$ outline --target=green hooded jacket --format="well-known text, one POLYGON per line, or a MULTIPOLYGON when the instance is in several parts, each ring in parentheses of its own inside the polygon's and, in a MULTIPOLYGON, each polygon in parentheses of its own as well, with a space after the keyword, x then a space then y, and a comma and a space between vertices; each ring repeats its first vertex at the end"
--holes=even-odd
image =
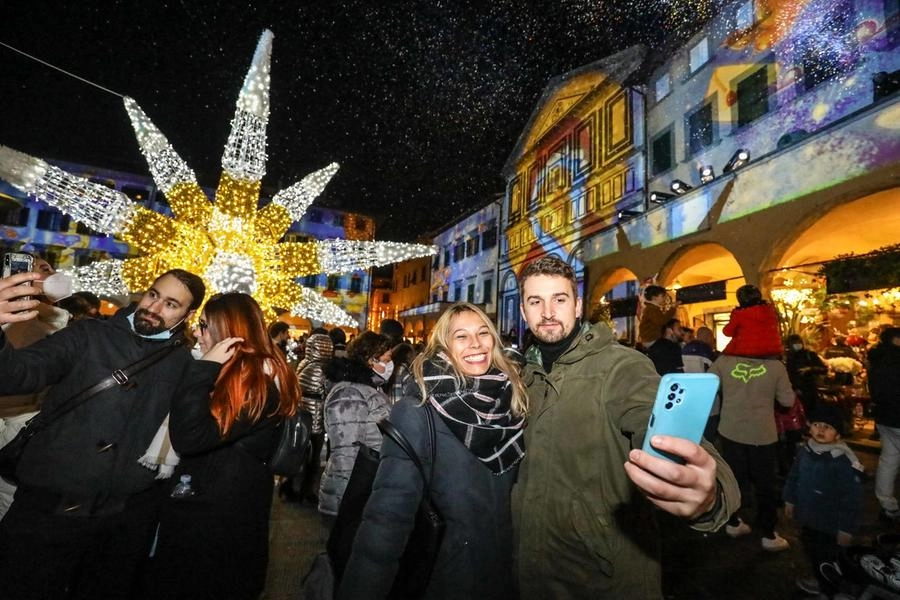
MULTIPOLYGON (((623 467, 630 449, 641 447, 659 380, 651 361, 641 353, 617 343, 607 325, 587 325, 557 361, 548 375, 542 367, 540 349, 531 347, 523 374, 529 397, 529 421, 525 433, 527 455, 522 463, 512 499, 519 590, 522 600, 573 598, 662 598, 659 556, 660 538, 654 517, 654 507, 627 476, 623 467)), ((703 447, 716 459, 719 494, 714 509, 690 525, 700 531, 713 531, 722 526, 741 501, 734 475, 710 443, 703 441, 703 447)))

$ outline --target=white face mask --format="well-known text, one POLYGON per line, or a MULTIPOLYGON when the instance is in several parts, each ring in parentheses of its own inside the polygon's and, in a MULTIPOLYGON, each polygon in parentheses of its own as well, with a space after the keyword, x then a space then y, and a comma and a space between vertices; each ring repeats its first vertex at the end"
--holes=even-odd
POLYGON ((383 362, 376 360, 374 364, 382 368, 384 370, 380 371, 373 367, 373 371, 380 377, 386 381, 390 379, 394 369, 393 361, 389 361, 383 362))
POLYGON ((54 303, 72 295, 73 291, 73 282, 72 278, 65 274, 61 273, 56 273, 49 276, 42 282, 42 286, 44 294, 51 303, 54 303))
POLYGON ((170 328, 152 335, 145 335, 137 332, 134 327, 134 313, 130 313, 126 318, 129 322, 134 333, 140 337, 150 340, 170 340, 173 334, 173 330, 177 327, 184 321, 186 317, 180 320, 170 328))
POLYGON ((792 344, 791 348, 795 351, 799 351, 803 349, 803 345, 801 344, 792 344))

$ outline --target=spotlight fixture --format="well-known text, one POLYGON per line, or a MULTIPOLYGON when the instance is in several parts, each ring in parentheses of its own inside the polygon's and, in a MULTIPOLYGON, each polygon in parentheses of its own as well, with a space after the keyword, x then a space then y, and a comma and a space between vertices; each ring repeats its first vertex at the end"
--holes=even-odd
POLYGON ((729 173, 741 167, 749 161, 750 157, 749 151, 745 149, 738 149, 724 167, 723 169, 723 173, 729 173))
POLYGON ((639 216, 643 214, 643 212, 634 210, 629 210, 620 210, 617 216, 619 221, 630 219, 639 216))
POLYGON ((656 204, 663 204, 667 202, 676 196, 673 194, 662 192, 655 191, 650 193, 649 198, 650 201, 656 204))
POLYGON ((694 188, 693 187, 679 179, 675 179, 671 182, 670 187, 673 192, 678 195, 682 195, 694 188))
POLYGON ((699 168, 700 181, 702 185, 704 185, 712 181, 715 177, 714 169, 711 165, 707 165, 699 168))

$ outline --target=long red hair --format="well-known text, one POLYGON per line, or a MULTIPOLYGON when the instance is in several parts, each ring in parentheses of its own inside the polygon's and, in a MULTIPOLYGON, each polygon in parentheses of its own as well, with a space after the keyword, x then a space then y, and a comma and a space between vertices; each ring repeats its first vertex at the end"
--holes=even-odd
POLYGON ((229 337, 243 337, 232 358, 223 365, 210 398, 210 410, 217 422, 223 437, 230 430, 238 416, 245 412, 253 423, 261 418, 266 405, 268 384, 273 381, 277 382, 279 389, 279 403, 275 413, 284 416, 293 415, 300 398, 300 387, 295 373, 288 365, 283 355, 269 337, 262 312, 258 304, 251 296, 241 293, 226 293, 213 296, 204 307, 205 319, 213 341, 217 342, 229 337))

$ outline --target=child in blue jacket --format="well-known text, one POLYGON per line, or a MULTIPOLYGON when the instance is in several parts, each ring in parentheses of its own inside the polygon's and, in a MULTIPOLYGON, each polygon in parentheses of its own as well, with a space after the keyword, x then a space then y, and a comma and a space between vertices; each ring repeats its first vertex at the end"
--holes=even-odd
POLYGON ((837 405, 822 403, 809 418, 810 438, 797 453, 783 491, 785 516, 796 519, 802 527, 801 539, 806 553, 810 559, 816 578, 798 578, 797 587, 812 594, 835 592, 833 585, 820 573, 820 564, 837 562, 840 546, 849 546, 857 530, 862 510, 862 466, 853 452, 841 439, 844 428, 843 418, 837 405))

